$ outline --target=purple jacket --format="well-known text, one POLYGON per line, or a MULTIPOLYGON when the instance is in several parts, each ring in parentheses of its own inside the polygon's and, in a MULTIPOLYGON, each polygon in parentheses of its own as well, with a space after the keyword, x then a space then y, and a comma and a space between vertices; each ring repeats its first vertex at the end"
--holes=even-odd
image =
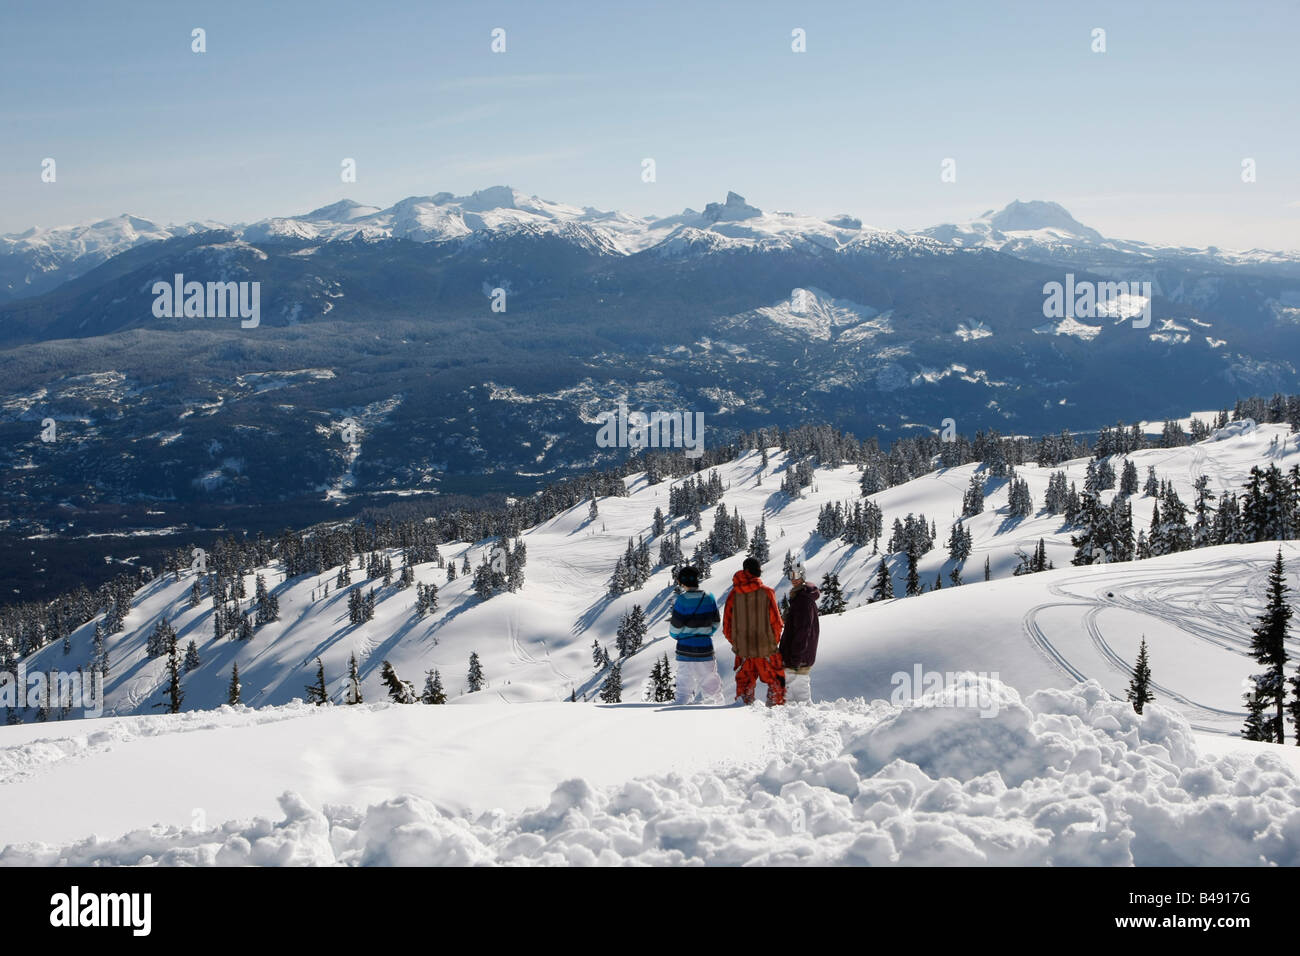
POLYGON ((789 596, 789 608, 786 617, 779 650, 786 668, 809 667, 815 664, 819 633, 819 614, 817 604, 820 594, 818 588, 807 583, 792 590, 789 596))

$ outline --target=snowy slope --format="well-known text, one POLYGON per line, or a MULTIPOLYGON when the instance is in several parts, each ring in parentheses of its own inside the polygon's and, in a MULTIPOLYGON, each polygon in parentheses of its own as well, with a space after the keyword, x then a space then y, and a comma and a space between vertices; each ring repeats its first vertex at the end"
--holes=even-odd
POLYGON ((997 705, 989 718, 942 695, 902 708, 861 700, 774 709, 562 704, 464 709, 391 705, 320 709, 302 707, 98 721, 90 737, 53 736, 75 725, 46 726, 47 739, 33 739, 32 728, 0 728, 0 773, 9 812, 0 823, 0 865, 300 865, 589 864, 1248 865, 1300 863, 1300 785, 1293 746, 1205 747, 1176 714, 1152 704, 1141 717, 1093 684, 1021 697, 998 682, 966 684, 997 705))
MULTIPOLYGON (((767 579, 776 584, 784 550, 802 551, 812 578, 838 573, 851 609, 824 617, 812 708, 688 708, 636 703, 654 657, 666 649, 667 570, 638 592, 608 599, 604 584, 629 535, 647 533, 655 505, 666 507, 668 486, 630 477, 630 497, 601 499, 594 522, 583 505, 527 531, 526 586, 482 602, 432 564, 417 568, 418 580, 440 584, 440 609, 423 621, 413 616, 414 591, 383 590, 374 622, 348 627, 345 593, 312 600, 312 590, 334 575, 277 583, 282 617, 247 642, 211 640, 210 605, 187 608, 190 577, 146 585, 110 648, 109 717, 0 727, 0 773, 9 811, 0 822, 0 863, 601 863, 1215 864, 1300 863, 1300 750, 1239 741, 1241 679, 1255 669, 1245 652, 1273 544, 1222 546, 1121 565, 1076 568, 1059 517, 1007 518, 1004 487, 989 494, 985 513, 969 521, 975 546, 962 587, 865 605, 880 556, 811 534, 821 504, 858 496, 855 468, 820 469, 804 497, 790 502, 777 488, 785 458, 774 451, 766 473, 755 453, 719 468, 728 508, 738 507, 752 529, 764 515, 773 551, 767 579), (600 686, 589 655, 593 639, 612 648, 618 617, 634 603, 644 604, 652 621, 649 646, 624 664, 624 705, 563 702, 600 686), (203 664, 185 678, 185 711, 160 715, 165 662, 144 656, 144 637, 162 613, 198 645, 203 664), (385 658, 418 687, 427 668, 441 669, 452 707, 387 704, 377 673, 385 658), (320 709, 296 703, 322 658, 336 701, 350 653, 361 661, 366 705, 320 709), (1140 718, 1120 699, 1139 639, 1148 639, 1157 701, 1140 718), (1057 570, 1011 578, 1017 547, 1029 550, 1041 535, 1057 570), (482 657, 488 690, 461 694, 469 652, 482 657), (222 707, 232 661, 238 660, 248 707, 222 707), (938 693, 910 689, 899 676, 948 672, 938 693), (986 555, 995 580, 979 580, 986 555)), ((1193 479, 1204 471, 1215 489, 1239 487, 1254 464, 1300 462, 1294 439, 1282 426, 1234 427, 1199 445, 1134 453, 1141 474, 1150 463, 1189 500, 1193 479)), ((943 542, 975 464, 935 472, 876 495, 888 525, 910 511, 935 519, 943 542)), ((54 645, 28 659, 28 668, 73 668, 89 657, 89 628, 80 629, 68 657, 54 645)), ((925 583, 951 569, 941 546, 920 561, 925 583)), ((1018 468, 1039 504, 1052 469, 1018 468)), ((476 562, 486 543, 443 545, 445 558, 476 562)), ((740 556, 717 563, 707 586, 720 595, 740 556)), ((1133 499, 1137 527, 1149 520, 1150 501, 1133 499)), ((682 528, 686 552, 711 525, 709 513, 702 532, 682 528)), ((1297 546, 1282 546, 1296 586, 1297 546)), ((1063 466, 1080 485, 1086 461, 1063 466)))
MULTIPOLYGON (((1059 516, 1008 517, 1006 483, 990 481, 985 513, 965 522, 975 540, 960 589, 948 584, 952 566, 944 545, 975 464, 940 470, 873 496, 883 510, 886 528, 909 513, 923 514, 937 524, 936 546, 918 564, 924 585, 942 575, 945 591, 865 607, 881 554, 818 537, 813 531, 822 504, 859 498, 856 468, 820 469, 802 498, 790 501, 778 489, 784 456, 774 451, 766 474, 756 453, 720 467, 727 509, 738 508, 752 530, 765 518, 773 557, 765 578, 784 592, 780 562, 786 549, 803 554, 812 580, 834 571, 844 588, 850 611, 825 621, 824 661, 814 683, 819 696, 886 696, 889 675, 918 663, 940 671, 967 669, 994 672, 1022 693, 1093 677, 1114 693, 1122 690, 1122 665, 1133 658, 1140 634, 1147 634, 1161 695, 1200 728, 1232 733, 1240 727, 1240 681, 1252 666, 1245 654, 1251 619, 1260 610, 1262 568, 1275 549, 1271 545, 1222 546, 1113 567, 1072 568, 1070 534, 1059 516), (1019 549, 1029 553, 1041 536, 1057 571, 1012 579, 1019 549), (986 556, 994 581, 981 581, 986 556)), ((146 637, 162 615, 177 629, 181 646, 195 640, 202 664, 185 678, 186 710, 224 704, 232 663, 238 662, 245 704, 283 704, 303 696, 320 656, 334 700, 341 700, 348 657, 356 653, 368 701, 384 697, 379 672, 384 659, 419 688, 428 669, 438 669, 454 704, 555 701, 594 696, 605 676, 591 665, 593 641, 612 649, 619 617, 638 603, 650 619, 649 644, 624 665, 625 700, 637 699, 655 658, 670 649, 665 622, 672 597, 669 569, 660 567, 645 588, 613 598, 606 595, 608 577, 631 536, 649 535, 654 508, 668 509, 668 483, 653 486, 634 475, 629 497, 601 499, 594 522, 583 504, 523 533, 529 557, 522 591, 478 599, 466 574, 449 584, 444 570, 431 563, 416 567, 417 581, 439 585, 439 608, 421 620, 414 612, 415 590, 379 586, 375 620, 353 627, 347 622, 347 594, 333 589, 334 572, 286 581, 273 566, 264 572, 279 596, 280 620, 261 627, 251 641, 213 640, 211 601, 189 608, 190 575, 152 582, 139 592, 123 631, 109 641, 111 671, 106 690, 108 714, 152 714, 165 686, 165 659, 145 656, 146 637), (484 693, 463 694, 469 654, 478 653, 488 680, 484 693)), ((1141 476, 1150 464, 1190 502, 1194 477, 1206 472, 1214 490, 1240 487, 1254 464, 1271 461, 1286 469, 1300 460, 1286 427, 1266 425, 1189 447, 1139 451, 1132 456, 1141 476)), ((89 663, 93 623, 75 631, 67 657, 59 645, 48 646, 27 659, 28 670, 70 669, 89 663)), ((444 559, 477 565, 491 542, 443 544, 444 559)), ((718 561, 706 586, 721 597, 744 556, 718 561)), ((1039 507, 1052 468, 1019 467, 1039 507)), ((688 556, 713 524, 710 510, 700 532, 681 522, 682 548, 688 556)), ((1150 523, 1151 499, 1132 499, 1136 529, 1150 523)), ((899 554, 887 559, 901 596, 906 563, 899 554)), ((1085 459, 1061 467, 1082 487, 1085 459)), ((352 589, 365 591, 372 585, 354 568, 352 589)), ((1283 554, 1294 562, 1295 544, 1287 542, 1283 554)))

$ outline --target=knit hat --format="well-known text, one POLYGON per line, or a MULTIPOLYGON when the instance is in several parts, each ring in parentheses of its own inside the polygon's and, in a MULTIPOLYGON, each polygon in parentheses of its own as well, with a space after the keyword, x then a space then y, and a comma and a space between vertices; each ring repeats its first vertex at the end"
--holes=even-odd
POLYGON ((760 562, 755 558, 751 557, 747 557, 742 564, 743 570, 755 577, 760 577, 762 572, 762 567, 760 562))
POLYGON ((688 565, 681 568, 677 573, 677 579, 678 583, 687 588, 693 588, 699 585, 699 570, 693 566, 688 565))

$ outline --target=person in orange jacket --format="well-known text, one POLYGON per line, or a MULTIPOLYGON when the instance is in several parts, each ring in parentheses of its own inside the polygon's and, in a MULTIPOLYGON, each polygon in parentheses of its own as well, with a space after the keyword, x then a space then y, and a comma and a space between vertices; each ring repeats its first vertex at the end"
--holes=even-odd
POLYGON ((785 680, 783 663, 778 649, 783 623, 774 591, 760 581, 761 564, 753 557, 745 559, 742 570, 733 575, 733 586, 726 599, 723 620, 723 633, 735 652, 736 698, 748 704, 753 702, 756 683, 760 680, 767 686, 767 706, 784 704, 785 698, 785 680))

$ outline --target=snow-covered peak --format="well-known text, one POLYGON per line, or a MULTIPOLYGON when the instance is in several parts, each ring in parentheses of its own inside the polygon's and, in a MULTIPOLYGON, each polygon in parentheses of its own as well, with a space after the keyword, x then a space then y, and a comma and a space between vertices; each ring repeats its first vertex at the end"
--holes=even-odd
POLYGON ((1063 207, 1054 202, 1038 201, 1022 202, 1017 199, 996 213, 986 214, 990 225, 995 230, 1004 233, 1034 231, 1047 229, 1099 242, 1104 239, 1097 231, 1081 224, 1063 207))
POLYGON ((1282 266, 1294 269, 1300 265, 1300 254, 1255 249, 1247 251, 1222 250, 1213 246, 1202 249, 1182 246, 1163 246, 1139 241, 1110 238, 1076 220, 1073 215, 1058 203, 1038 200, 1023 202, 1017 199, 999 211, 988 210, 980 217, 966 222, 940 224, 917 233, 962 248, 988 248, 1036 262, 1064 263, 1105 272, 1120 269, 1151 269, 1158 260, 1191 260, 1201 264, 1219 266, 1282 266))
POLYGON ((702 215, 703 219, 710 222, 735 221, 761 217, 764 213, 759 209, 746 203, 743 196, 729 190, 724 203, 708 203, 702 215))
POLYGON ((866 232, 883 234, 884 230, 864 227, 859 219, 842 214, 830 220, 784 211, 765 211, 746 202, 744 196, 728 191, 725 202, 709 202, 701 213, 689 207, 680 214, 650 221, 639 237, 640 249, 653 247, 657 254, 669 257, 706 254, 713 251, 766 250, 838 251, 851 244, 866 232), (705 237, 701 233, 713 234, 711 238, 705 237))
POLYGON ((1078 222, 1065 208, 1056 203, 1038 200, 1026 202, 1015 200, 999 211, 988 210, 981 217, 967 222, 942 224, 922 230, 920 234, 963 247, 987 247, 1009 252, 1025 244, 1103 245, 1107 241, 1099 232, 1078 222))
POLYGON ((297 220, 329 222, 346 223, 372 215, 380 211, 379 207, 361 204, 349 199, 344 199, 300 216, 292 217, 297 220))
POLYGON ((93 222, 47 228, 31 228, 22 233, 0 236, 0 291, 18 297, 41 294, 85 273, 109 259, 138 245, 222 227, 214 223, 193 223, 163 226, 150 220, 125 214, 93 222))

